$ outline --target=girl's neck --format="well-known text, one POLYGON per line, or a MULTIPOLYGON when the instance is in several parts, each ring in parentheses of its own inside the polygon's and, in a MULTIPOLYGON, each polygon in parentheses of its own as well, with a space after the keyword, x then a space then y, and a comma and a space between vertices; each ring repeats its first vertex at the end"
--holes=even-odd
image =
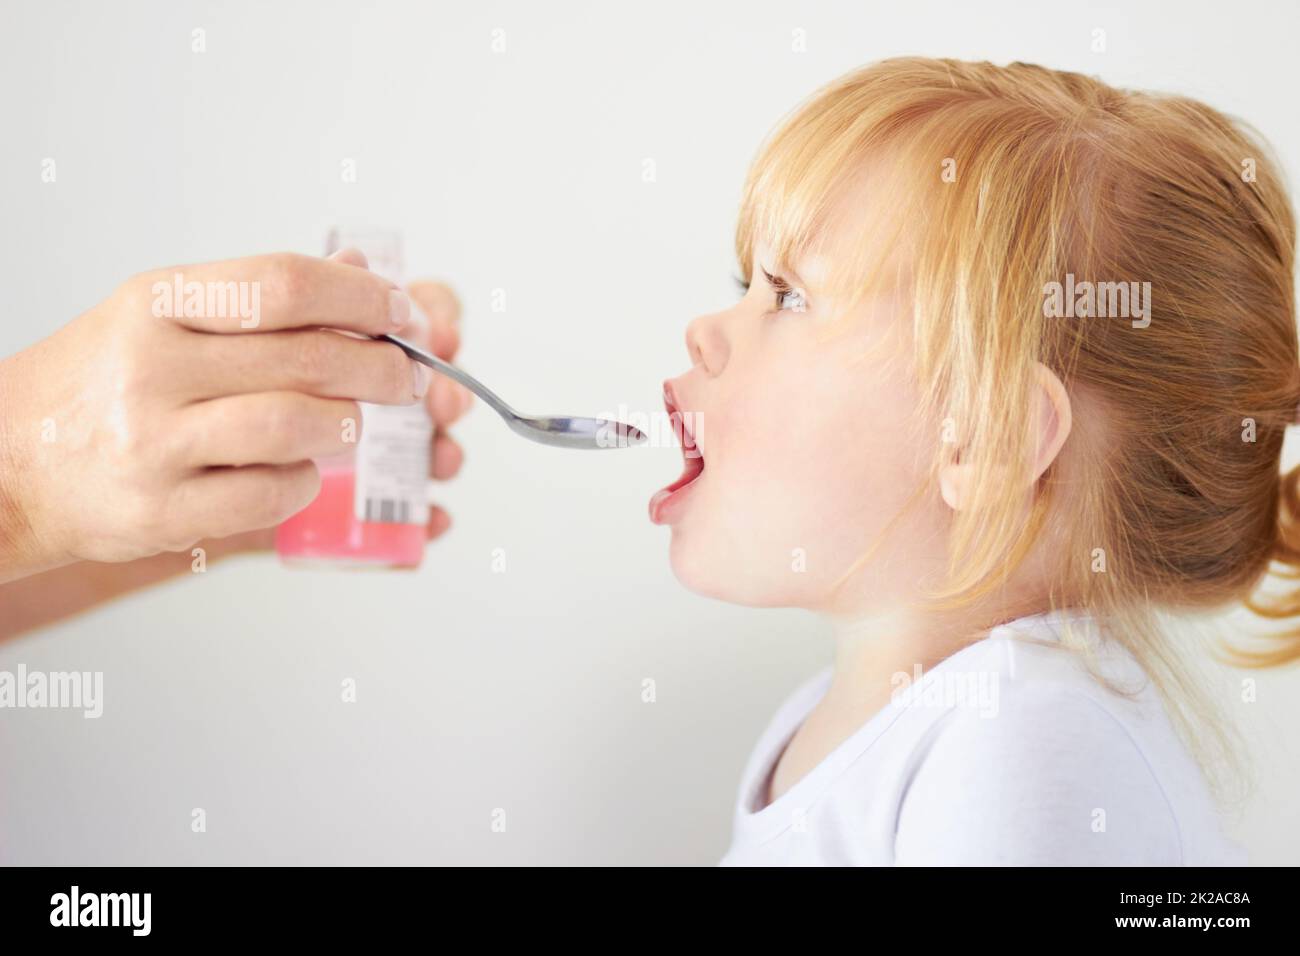
POLYGON ((976 607, 943 612, 891 609, 880 609, 829 618, 835 643, 833 676, 826 702, 832 706, 873 713, 885 704, 897 683, 896 675, 905 674, 910 682, 918 667, 925 673, 961 649, 985 638, 994 626, 1048 609, 1047 599, 1025 600, 996 607, 976 607))

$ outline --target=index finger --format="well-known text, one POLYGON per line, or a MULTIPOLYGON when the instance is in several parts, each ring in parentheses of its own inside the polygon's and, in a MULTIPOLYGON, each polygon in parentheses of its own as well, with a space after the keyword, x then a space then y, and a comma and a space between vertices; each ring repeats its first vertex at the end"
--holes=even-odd
POLYGON ((392 283, 360 266, 293 253, 279 253, 176 268, 147 274, 154 316, 171 320, 196 332, 235 333, 314 327, 328 327, 370 335, 395 332, 407 323, 412 309, 407 294, 392 283))

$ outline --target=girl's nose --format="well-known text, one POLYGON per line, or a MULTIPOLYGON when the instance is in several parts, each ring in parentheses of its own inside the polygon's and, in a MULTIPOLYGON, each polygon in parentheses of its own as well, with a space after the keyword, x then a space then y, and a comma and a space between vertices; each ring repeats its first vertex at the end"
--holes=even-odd
POLYGON ((702 367, 709 376, 716 377, 721 374, 729 358, 730 346, 726 332, 725 313, 715 313, 695 318, 687 327, 686 342, 689 356, 693 365, 702 367))

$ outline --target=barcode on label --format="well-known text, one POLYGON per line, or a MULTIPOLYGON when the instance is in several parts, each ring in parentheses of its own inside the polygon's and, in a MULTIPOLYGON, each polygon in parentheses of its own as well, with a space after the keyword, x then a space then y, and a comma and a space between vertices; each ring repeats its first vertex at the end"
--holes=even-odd
POLYGON ((410 523, 411 509, 411 503, 407 500, 366 498, 364 508, 364 520, 369 522, 410 523))

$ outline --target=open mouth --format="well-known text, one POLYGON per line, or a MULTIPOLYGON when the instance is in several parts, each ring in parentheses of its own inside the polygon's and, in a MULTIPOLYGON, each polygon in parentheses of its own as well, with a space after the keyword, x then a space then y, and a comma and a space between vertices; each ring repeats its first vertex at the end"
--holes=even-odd
POLYGON ((676 505, 688 487, 698 480, 704 469, 704 458, 692 432, 690 412, 683 414, 677 403, 670 383, 664 383, 664 400, 674 434, 683 453, 684 469, 680 477, 664 488, 655 493, 650 502, 649 509, 651 522, 658 524, 671 523, 671 518, 676 510, 676 505))

